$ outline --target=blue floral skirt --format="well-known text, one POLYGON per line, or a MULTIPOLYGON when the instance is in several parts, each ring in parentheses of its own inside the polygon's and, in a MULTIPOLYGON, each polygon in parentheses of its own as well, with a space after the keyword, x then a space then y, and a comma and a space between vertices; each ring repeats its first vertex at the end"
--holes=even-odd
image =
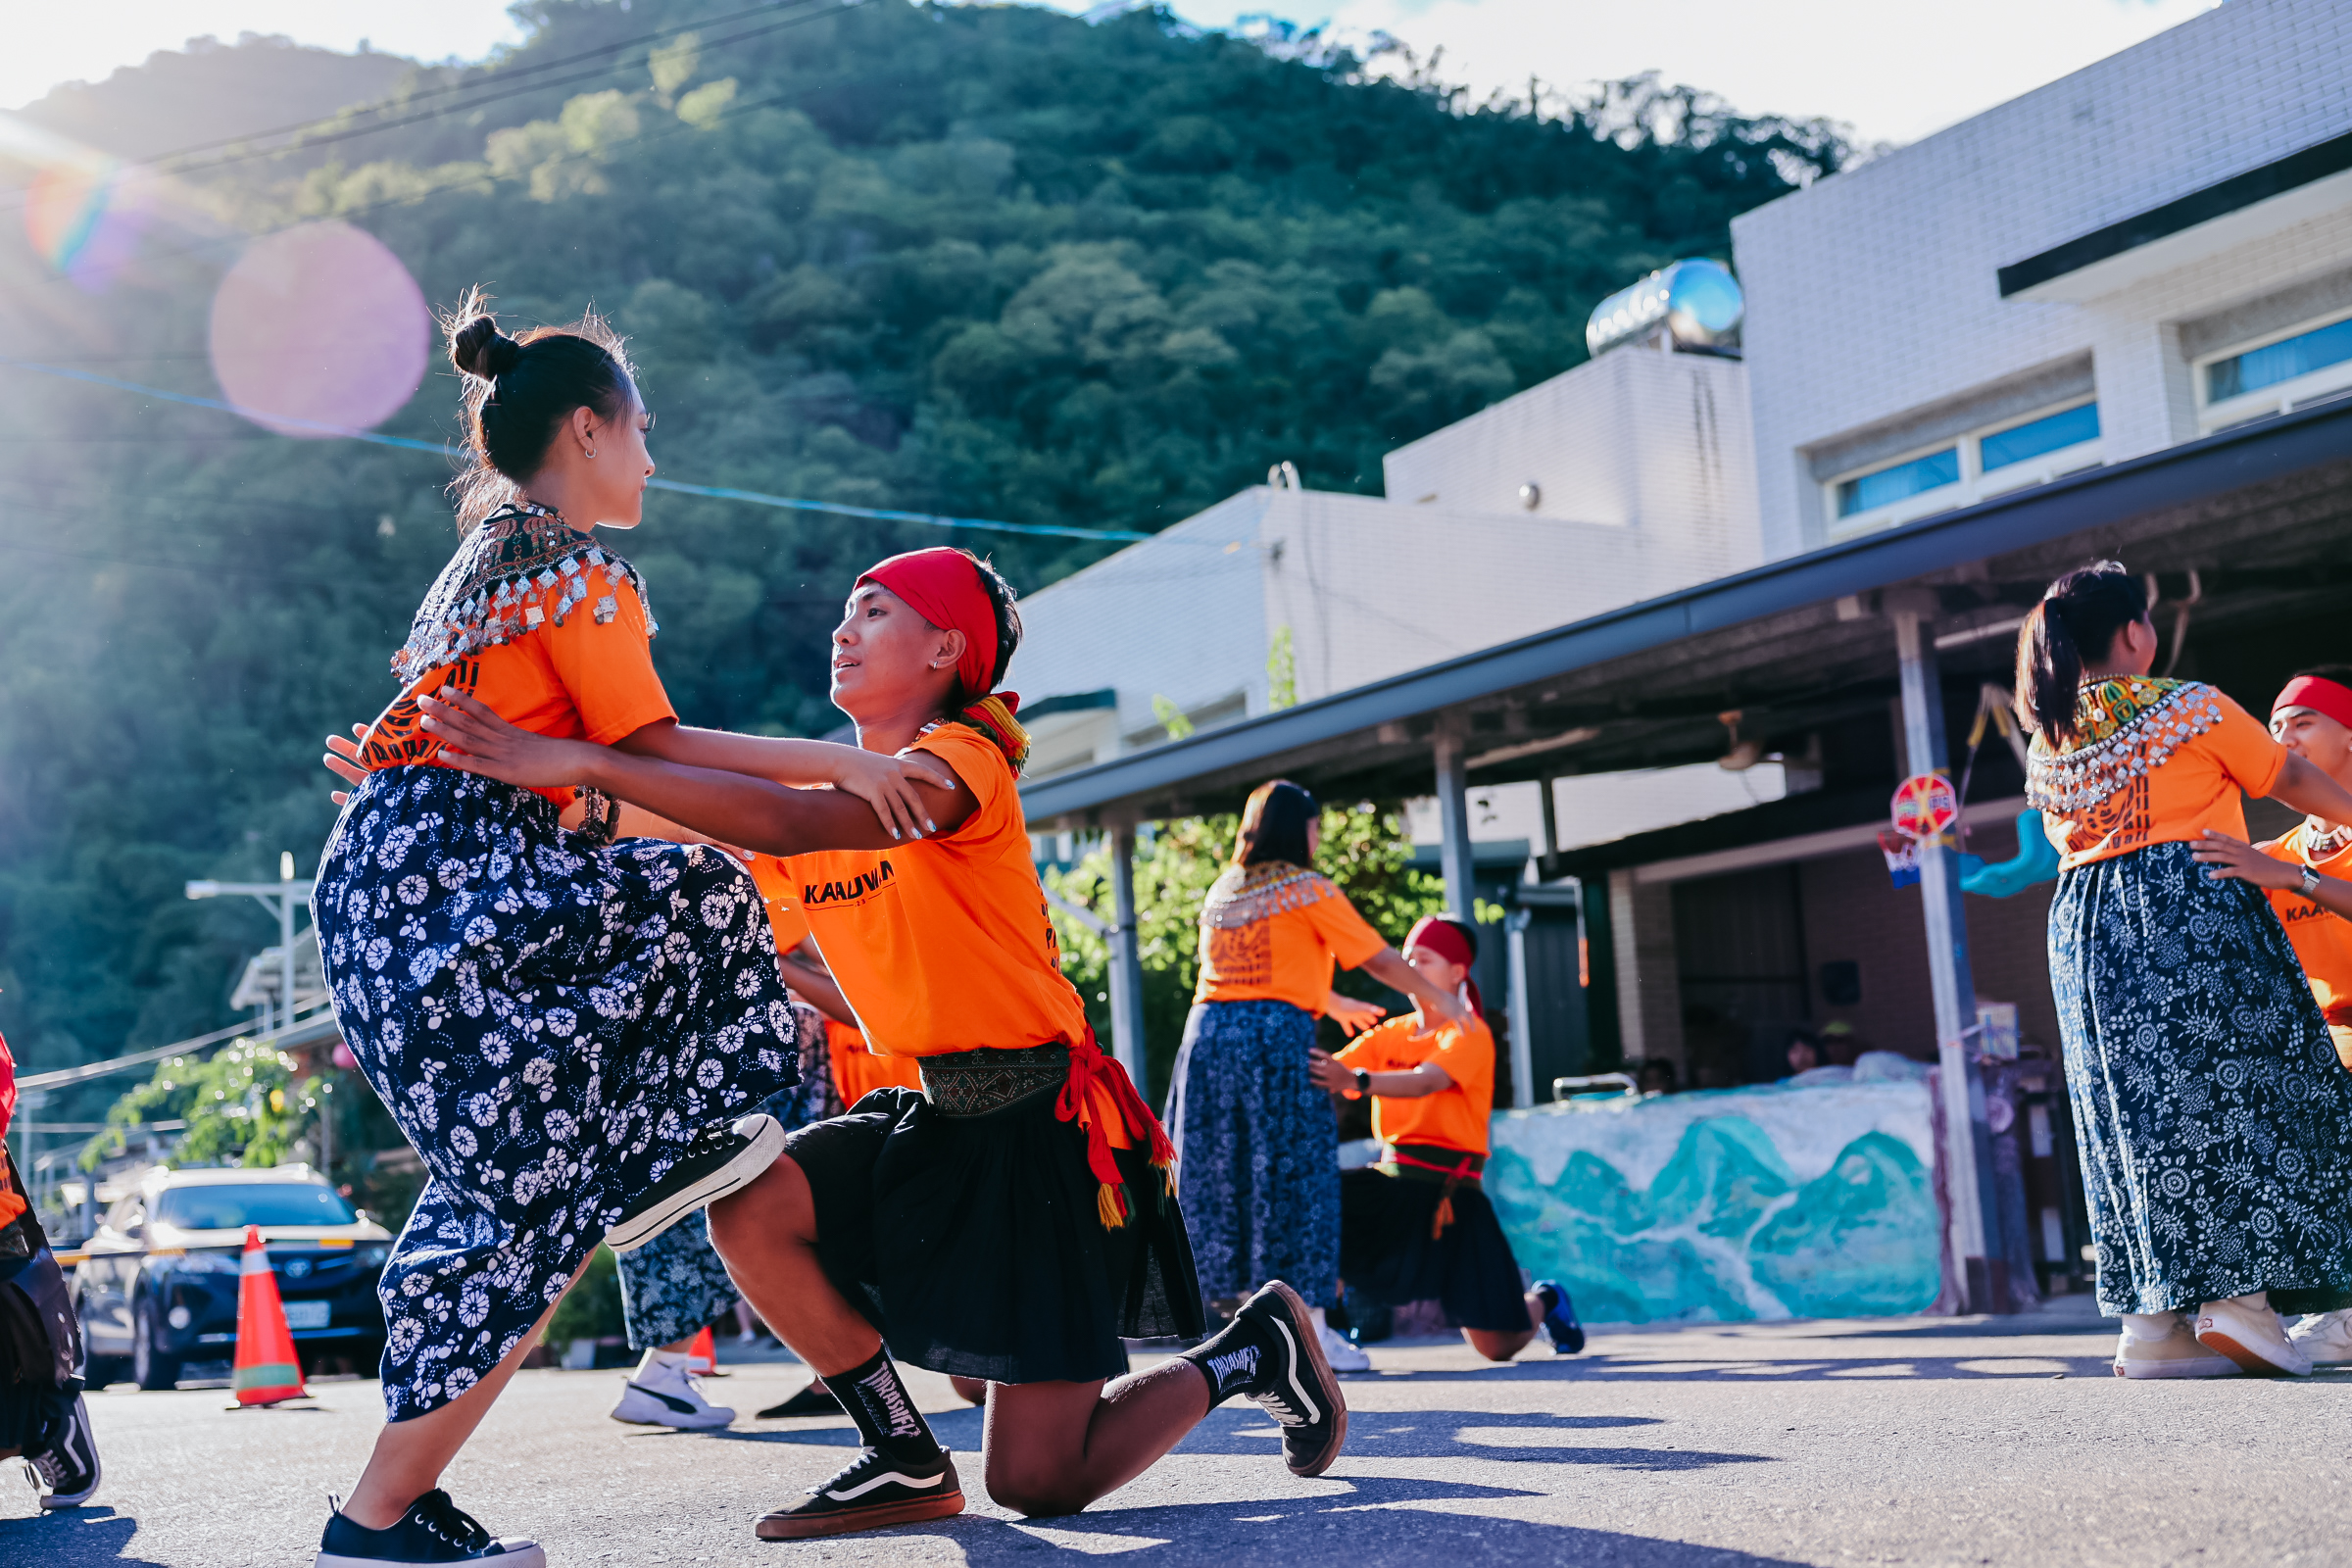
POLYGON ((378 1285, 388 1327, 381 1385, 392 1421, 425 1414, 468 1390, 529 1332, 607 1230, 640 1201, 700 1129, 743 1114, 797 1080, 797 1034, 763 906, 743 866, 721 851, 643 839, 601 848, 559 826, 556 808, 540 795, 451 769, 419 765, 374 772, 353 792, 320 864, 313 907, 338 1025, 364 1073, 421 1158, 430 1176, 378 1285))
POLYGON ((1337 1123, 1330 1097, 1308 1078, 1308 1054, 1315 1040, 1315 1015, 1278 1000, 1198 1003, 1189 1014, 1173 1076, 1165 1124, 1178 1152, 1179 1200, 1189 1231, 1200 1287, 1211 1299, 1244 1296, 1274 1278, 1288 1282, 1311 1307, 1330 1304, 1337 1293, 1341 1232, 1341 1185, 1337 1154, 1337 1123))
MULTIPOLYGON (((616 1260, 628 1348, 642 1351, 685 1339, 729 1313, 739 1294, 710 1238, 707 1213, 698 1213, 616 1260)), ((841 1111, 833 1090, 822 1015, 796 1002, 794 1011, 799 1042, 800 1083, 771 1097, 759 1107, 790 1132, 841 1111)))
POLYGON ((2164 843, 2062 872, 2049 915, 2049 963, 2097 1258, 2099 1303, 2105 1312, 2157 1313, 2267 1289, 2277 1310, 2309 1312, 2343 1304, 2352 1282, 2352 1087, 2285 934, 2261 894, 2242 881, 2216 881, 2203 874, 2186 843, 2164 843))

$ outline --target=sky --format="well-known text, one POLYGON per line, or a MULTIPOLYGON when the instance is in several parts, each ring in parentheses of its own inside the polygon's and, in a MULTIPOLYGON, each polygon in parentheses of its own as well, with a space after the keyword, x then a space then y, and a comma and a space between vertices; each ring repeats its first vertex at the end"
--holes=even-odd
MULTIPOLYGON (((1210 27, 1264 14, 1363 34, 1385 28, 1425 58, 1443 45, 1440 74, 1483 94, 1498 88, 1523 96, 1531 74, 1559 90, 1656 70, 1668 79, 1711 90, 1743 112, 1844 121, 1864 143, 1905 143, 2077 70, 2210 8, 2210 0, 1175 0, 1179 15, 1210 27)), ((45 6, 15 0, 0 63, 0 107, 21 107, 59 81, 102 79, 114 70, 205 33, 231 40, 241 31, 287 34, 300 41, 350 51, 364 39, 379 50, 427 59, 475 58, 519 36, 501 0, 89 0, 45 6)), ((1057 9, 1083 14, 1100 0, 1052 0, 1057 9)), ((710 0, 713 13, 737 7, 710 0)))

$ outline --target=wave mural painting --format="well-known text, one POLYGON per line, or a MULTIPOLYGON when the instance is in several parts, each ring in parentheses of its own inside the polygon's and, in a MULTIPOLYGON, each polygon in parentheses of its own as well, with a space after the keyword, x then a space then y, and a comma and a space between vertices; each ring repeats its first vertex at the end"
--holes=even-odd
POLYGON ((1937 1298, 1941 1274, 1929 1087, 1913 1081, 1803 1087, 1771 1087, 1554 1105, 1495 1115, 1486 1186, 1521 1264, 1537 1276, 1566 1280, 1587 1321, 1743 1320, 1896 1314, 1926 1310, 1937 1298))

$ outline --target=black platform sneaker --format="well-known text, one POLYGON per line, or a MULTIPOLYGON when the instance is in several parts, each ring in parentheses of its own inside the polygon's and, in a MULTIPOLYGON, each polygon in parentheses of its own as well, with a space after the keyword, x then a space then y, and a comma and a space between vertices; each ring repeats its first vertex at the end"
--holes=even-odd
POLYGON ((866 1447, 851 1465, 809 1493, 805 1502, 760 1516, 755 1527, 758 1538, 769 1541, 805 1540, 956 1515, 963 1510, 964 1500, 951 1456, 942 1448, 937 1459, 925 1465, 908 1465, 866 1447))
POLYGON ((94 1494, 101 1480, 101 1469, 84 1398, 76 1394, 66 1428, 48 1450, 30 1459, 36 1489, 40 1491, 39 1506, 45 1511, 80 1506, 94 1494))
POLYGON ((446 1492, 437 1489, 419 1497, 392 1527, 376 1531, 358 1524, 341 1511, 340 1500, 329 1496, 333 1508, 314 1568, 437 1568, 441 1565, 484 1562, 499 1568, 545 1568, 546 1556, 537 1543, 514 1538, 492 1538, 483 1526, 456 1506, 446 1492))
POLYGON ((785 1400, 757 1412, 757 1419, 772 1419, 816 1416, 837 1416, 845 1412, 843 1405, 820 1379, 814 1381, 785 1400))
POLYGON ((1235 1390, 1266 1410, 1282 1426, 1285 1463, 1299 1477, 1319 1476, 1336 1460, 1345 1443, 1348 1415, 1341 1386, 1322 1349, 1316 1327, 1299 1296, 1284 1282, 1274 1280, 1260 1289, 1236 1312, 1234 1327, 1251 1329, 1250 1338, 1265 1350, 1253 1378, 1235 1390))
POLYGON ((606 1245, 616 1253, 625 1253, 644 1246, 696 1210, 750 1184, 766 1170, 783 1149, 784 1131, 774 1117, 761 1113, 744 1116, 728 1127, 709 1127, 699 1134, 676 1163, 641 1200, 637 1208, 607 1232, 606 1245))

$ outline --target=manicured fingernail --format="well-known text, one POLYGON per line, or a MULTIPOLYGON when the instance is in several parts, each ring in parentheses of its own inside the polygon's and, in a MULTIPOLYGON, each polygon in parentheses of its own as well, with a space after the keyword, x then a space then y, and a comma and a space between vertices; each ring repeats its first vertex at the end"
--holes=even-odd
POLYGON ((926 826, 935 834, 938 830, 936 822, 926 818, 926 826))
POLYGON ((901 831, 894 827, 892 830, 894 840, 901 839, 902 837, 901 831))

